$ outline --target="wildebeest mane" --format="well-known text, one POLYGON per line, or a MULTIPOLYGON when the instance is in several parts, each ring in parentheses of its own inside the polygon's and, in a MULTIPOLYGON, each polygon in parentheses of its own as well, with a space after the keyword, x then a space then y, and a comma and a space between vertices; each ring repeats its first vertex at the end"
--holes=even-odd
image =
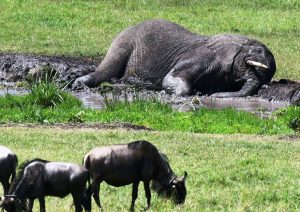
POLYGON ((127 145, 129 149, 134 149, 147 148, 151 148, 157 150, 155 146, 149 142, 144 140, 137 140, 139 141, 134 141, 128 144, 127 145))
POLYGON ((164 154, 160 152, 160 155, 163 159, 164 160, 169 163, 169 158, 164 154))
POLYGON ((10 187, 8 194, 12 194, 13 192, 14 191, 21 180, 23 176, 25 169, 28 165, 34 162, 40 162, 45 163, 49 162, 49 161, 37 158, 30 160, 28 160, 26 161, 21 164, 20 165, 18 169, 18 172, 10 187))
POLYGON ((140 141, 135 141, 128 144, 127 145, 129 149, 151 149, 158 153, 159 157, 163 162, 163 164, 167 166, 167 167, 172 173, 171 167, 170 169, 169 161, 168 157, 164 154, 158 151, 158 149, 151 143, 147 141, 143 140, 138 140, 140 141))

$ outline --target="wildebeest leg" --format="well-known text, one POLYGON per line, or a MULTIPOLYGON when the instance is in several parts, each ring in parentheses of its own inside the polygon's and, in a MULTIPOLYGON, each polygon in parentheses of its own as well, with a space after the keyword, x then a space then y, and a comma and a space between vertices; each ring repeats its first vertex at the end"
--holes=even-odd
POLYGON ((139 181, 138 182, 134 182, 132 188, 132 200, 131 204, 130 211, 134 211, 134 206, 136 198, 137 200, 138 195, 138 191, 139 181))
POLYGON ((73 200, 75 207, 75 211, 78 212, 82 212, 83 209, 81 205, 81 201, 83 197, 82 198, 82 194, 78 193, 72 193, 73 200))
POLYGON ((92 191, 93 197, 98 207, 101 208, 100 198, 99 195, 100 189, 100 185, 101 181, 96 178, 94 178, 91 187, 92 185, 92 191))
POLYGON ((150 208, 151 194, 150 188, 149 181, 144 181, 144 187, 145 193, 147 200, 147 209, 149 209, 150 208))
POLYGON ((39 200, 40 208, 40 212, 46 212, 45 203, 45 198, 43 197, 38 198, 39 200))
POLYGON ((9 188, 9 179, 6 179, 1 182, 1 183, 3 187, 4 193, 4 194, 8 194, 9 188))
POLYGON ((34 199, 29 199, 29 205, 28 203, 29 211, 31 211, 33 210, 34 199))

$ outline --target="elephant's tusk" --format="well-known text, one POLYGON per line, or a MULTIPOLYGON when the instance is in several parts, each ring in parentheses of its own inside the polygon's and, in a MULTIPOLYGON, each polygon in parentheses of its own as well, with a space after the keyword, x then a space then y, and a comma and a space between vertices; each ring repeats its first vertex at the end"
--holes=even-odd
POLYGON ((268 69, 269 67, 262 63, 250 60, 247 60, 247 64, 258 67, 262 67, 263 68, 268 69))

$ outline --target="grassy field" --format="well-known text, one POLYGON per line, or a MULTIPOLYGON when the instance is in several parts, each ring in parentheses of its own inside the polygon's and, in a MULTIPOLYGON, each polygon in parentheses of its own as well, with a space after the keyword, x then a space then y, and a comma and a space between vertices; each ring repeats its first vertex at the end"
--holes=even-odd
MULTIPOLYGON (((0 132, 0 144, 5 145, 15 151, 19 158, 19 162, 37 157, 54 161, 67 161, 81 164, 83 155, 96 146, 124 143, 136 140, 144 139, 150 141, 169 157, 171 167, 176 174, 182 175, 184 171, 188 171, 187 186, 188 193, 185 205, 177 207, 170 201, 163 200, 153 194, 151 211, 182 211, 219 210, 240 211, 244 210, 261 211, 272 211, 276 210, 287 211, 299 211, 300 203, 299 181, 300 177, 300 138, 273 136, 253 136, 237 134, 233 135, 222 135, 200 134, 173 132, 129 131, 125 130, 69 129, 50 128, 44 127, 39 128, 1 127, 0 132)), ((103 182, 100 193, 101 200, 105 211, 125 211, 129 209, 131 196, 131 186, 116 188, 108 186, 103 182)), ((71 199, 69 195, 66 199, 52 198, 47 198, 46 205, 48 211, 70 211, 71 199)), ((136 206, 137 211, 141 211, 146 205, 146 200, 144 195, 143 186, 140 186, 139 195, 136 206)), ((38 203, 36 203, 34 211, 38 211, 38 203)), ((92 211, 97 211, 94 203, 92 211)))
POLYGON ((220 0, 211 1, 205 0, 198 1, 194 0, 168 0, 164 1, 154 0, 128 0, 96 1, 70 0, 66 1, 56 0, 1 0, 0 5, 1 16, 0 21, 1 28, 0 35, 0 52, 16 52, 53 55, 64 55, 94 57, 103 57, 107 50, 113 38, 126 27, 148 19, 159 18, 167 19, 182 25, 194 32, 207 35, 213 35, 221 33, 234 33, 246 35, 257 39, 266 44, 273 52, 277 61, 278 71, 275 77, 300 80, 300 44, 299 40, 300 30, 300 0, 256 0, 252 1, 244 0, 232 0, 228 1, 220 0))
MULTIPOLYGON (((79 102, 68 97, 54 86, 35 90, 27 97, 13 96, 0 97, 0 123, 44 123, 42 127, 33 128, 19 127, 0 127, 0 145, 5 145, 17 153, 20 162, 37 157, 54 161, 66 161, 80 163, 84 154, 96 146, 123 143, 144 139, 152 142, 169 157, 171 166, 178 175, 188 172, 187 185, 188 193, 185 205, 177 207, 170 202, 153 195, 151 211, 197 211, 201 210, 220 211, 298 211, 300 207, 300 192, 299 187, 300 171, 300 138, 296 135, 300 128, 300 107, 292 107, 275 112, 271 119, 262 119, 252 114, 236 111, 231 109, 218 111, 205 109, 194 112, 182 113, 170 109, 170 107, 159 103, 138 101, 130 105, 125 103, 111 104, 106 110, 98 111, 83 108, 79 102), (58 122, 69 123, 85 122, 128 122, 148 127, 158 131, 105 130, 87 129, 65 129, 49 127, 45 124, 58 122)), ((246 35, 257 39, 269 46, 276 58, 278 71, 275 77, 300 80, 300 24, 300 0, 294 0, 233 0, 229 1, 219 0, 212 1, 206 0, 114 0, 108 1, 80 0, 0 0, 0 52, 9 52, 103 58, 113 38, 126 27, 148 19, 157 18, 164 18, 182 25, 194 32, 207 35, 213 35, 221 33, 234 33, 246 35)), ((131 195, 131 187, 114 188, 102 183, 100 197, 105 211, 127 211, 130 205, 131 195)), ((70 211, 71 197, 65 199, 47 198, 46 203, 47 211, 70 211)), ((142 211, 146 205, 146 199, 141 185, 136 206, 137 211, 142 211)), ((94 203, 92 211, 98 211, 94 203)), ((37 202, 34 211, 39 211, 37 202)))

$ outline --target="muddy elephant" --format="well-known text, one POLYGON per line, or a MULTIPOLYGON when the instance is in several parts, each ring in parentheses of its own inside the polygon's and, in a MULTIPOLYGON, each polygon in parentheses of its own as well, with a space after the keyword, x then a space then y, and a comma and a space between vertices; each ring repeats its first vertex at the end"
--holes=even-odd
POLYGON ((241 97, 256 94, 262 85, 270 82, 276 70, 276 66, 274 57, 269 49, 259 41, 239 35, 222 34, 210 37, 196 34, 174 23, 164 20, 149 20, 123 30, 113 41, 105 57, 94 73, 80 77, 73 83, 73 87, 84 85, 91 87, 97 86, 103 82, 109 82, 115 79, 127 82, 142 82, 156 90, 164 89, 168 92, 178 95, 189 95, 199 91, 202 94, 212 94, 216 97, 241 97))

